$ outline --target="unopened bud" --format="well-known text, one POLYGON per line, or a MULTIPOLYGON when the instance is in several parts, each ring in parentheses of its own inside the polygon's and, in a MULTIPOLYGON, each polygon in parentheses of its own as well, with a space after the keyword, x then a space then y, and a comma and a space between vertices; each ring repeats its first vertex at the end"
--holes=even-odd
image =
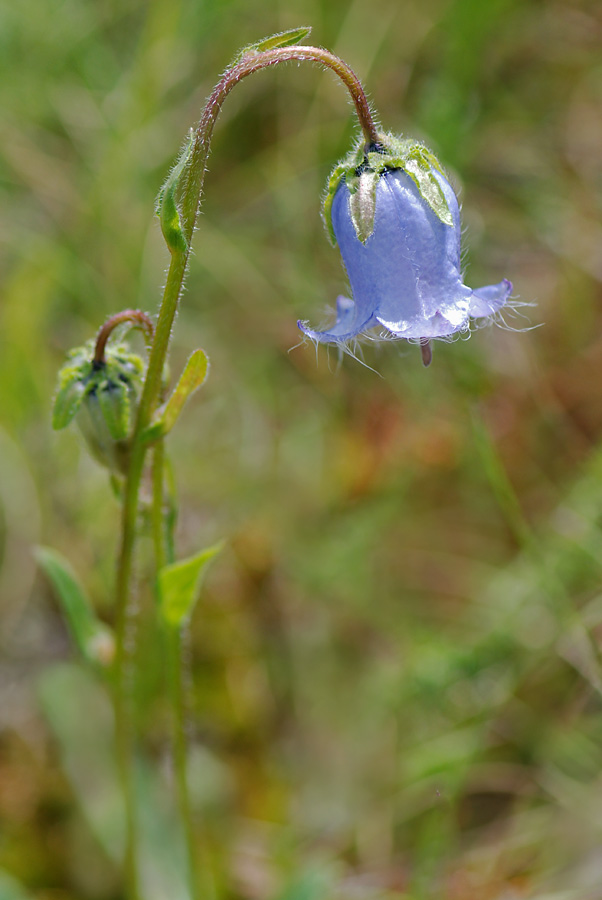
POLYGON ((131 352, 127 344, 121 343, 107 347, 101 361, 95 360, 95 344, 92 340, 84 346, 71 351, 69 361, 59 373, 59 386, 54 405, 53 424, 54 429, 62 429, 75 419, 94 458, 113 472, 123 474, 127 470, 131 433, 144 378, 145 364, 142 358, 131 352))

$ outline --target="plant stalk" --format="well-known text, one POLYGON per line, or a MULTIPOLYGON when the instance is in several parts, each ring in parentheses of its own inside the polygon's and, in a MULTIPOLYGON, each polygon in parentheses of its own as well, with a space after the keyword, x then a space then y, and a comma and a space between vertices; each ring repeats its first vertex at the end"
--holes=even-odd
MULTIPOLYGON (((232 89, 244 78, 262 69, 289 61, 308 61, 331 69, 343 82, 351 95, 367 144, 378 143, 378 133, 366 96, 356 75, 346 63, 323 48, 294 46, 251 53, 227 70, 214 89, 205 106, 196 130, 194 146, 178 191, 178 203, 186 250, 173 250, 153 340, 150 348, 147 371, 131 441, 130 457, 125 486, 121 525, 121 537, 116 584, 117 619, 115 669, 115 714, 118 763, 126 807, 126 841, 125 866, 129 900, 139 900, 135 779, 134 764, 134 736, 128 701, 129 650, 127 646, 127 626, 131 617, 133 558, 136 536, 140 489, 147 449, 143 433, 150 422, 160 396, 163 371, 188 262, 192 237, 202 197, 204 180, 213 129, 224 101, 232 89)), ((190 806, 185 771, 186 750, 182 716, 177 708, 181 701, 181 669, 178 661, 179 680, 173 686, 178 721, 175 754, 182 757, 182 766, 176 761, 181 813, 185 824, 190 817, 190 806)), ((172 647, 174 655, 179 656, 180 648, 172 647)))

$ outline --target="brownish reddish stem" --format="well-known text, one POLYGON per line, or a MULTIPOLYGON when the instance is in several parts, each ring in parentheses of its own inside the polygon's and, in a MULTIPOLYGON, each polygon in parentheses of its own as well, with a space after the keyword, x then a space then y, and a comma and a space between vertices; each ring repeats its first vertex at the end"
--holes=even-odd
POLYGON ((140 310, 124 310, 110 317, 102 326, 99 331, 96 339, 95 352, 93 362, 94 366, 100 366, 104 364, 105 360, 105 351, 107 342, 114 329, 120 325, 127 322, 131 323, 132 327, 142 329, 148 344, 152 342, 154 335, 154 325, 150 317, 144 312, 140 310))
POLYGON ((183 180, 184 184, 181 208, 184 236, 189 244, 192 238, 201 198, 210 144, 214 126, 225 99, 232 89, 243 79, 260 70, 286 62, 309 62, 331 69, 343 82, 350 94, 367 144, 378 144, 379 132, 360 80, 348 64, 324 48, 309 46, 276 47, 271 50, 248 54, 226 72, 214 89, 205 106, 197 128, 193 153, 183 180))

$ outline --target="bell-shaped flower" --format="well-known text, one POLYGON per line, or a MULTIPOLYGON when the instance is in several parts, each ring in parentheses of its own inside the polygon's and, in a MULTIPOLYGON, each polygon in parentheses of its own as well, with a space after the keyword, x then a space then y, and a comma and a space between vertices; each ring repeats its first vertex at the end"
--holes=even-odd
POLYGON ((384 337, 411 340, 427 345, 428 339, 443 338, 467 330, 471 320, 495 315, 506 304, 513 286, 509 280, 474 290, 464 284, 461 271, 461 229, 458 202, 452 187, 437 166, 428 166, 416 172, 428 181, 427 188, 440 196, 432 203, 425 190, 420 191, 415 178, 402 168, 385 168, 380 172, 369 171, 365 177, 372 178, 372 194, 369 198, 370 181, 362 188, 363 173, 352 192, 343 176, 331 196, 327 222, 339 246, 350 283, 353 299, 338 297, 336 322, 324 331, 313 330, 305 323, 298 323, 301 330, 315 341, 342 343, 353 339, 372 328, 380 328, 384 337), (358 222, 357 209, 362 200, 362 190, 368 197, 369 225, 363 235, 358 222), (444 212, 435 212, 437 201, 444 212))

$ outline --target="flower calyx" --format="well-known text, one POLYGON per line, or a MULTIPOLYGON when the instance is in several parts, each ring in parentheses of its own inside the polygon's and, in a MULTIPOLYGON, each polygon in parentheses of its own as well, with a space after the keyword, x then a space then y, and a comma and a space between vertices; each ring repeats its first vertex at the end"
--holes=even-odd
POLYGON ((337 244, 332 221, 332 206, 335 194, 341 182, 345 181, 350 193, 350 212, 357 237, 364 245, 373 232, 376 207, 376 189, 381 176, 388 170, 402 170, 413 179, 421 196, 441 221, 446 225, 453 226, 452 212, 434 171, 444 175, 441 165, 433 153, 424 145, 414 140, 396 136, 389 133, 378 133, 378 143, 367 144, 362 139, 347 156, 339 162, 330 175, 323 203, 323 219, 332 244, 337 244))

